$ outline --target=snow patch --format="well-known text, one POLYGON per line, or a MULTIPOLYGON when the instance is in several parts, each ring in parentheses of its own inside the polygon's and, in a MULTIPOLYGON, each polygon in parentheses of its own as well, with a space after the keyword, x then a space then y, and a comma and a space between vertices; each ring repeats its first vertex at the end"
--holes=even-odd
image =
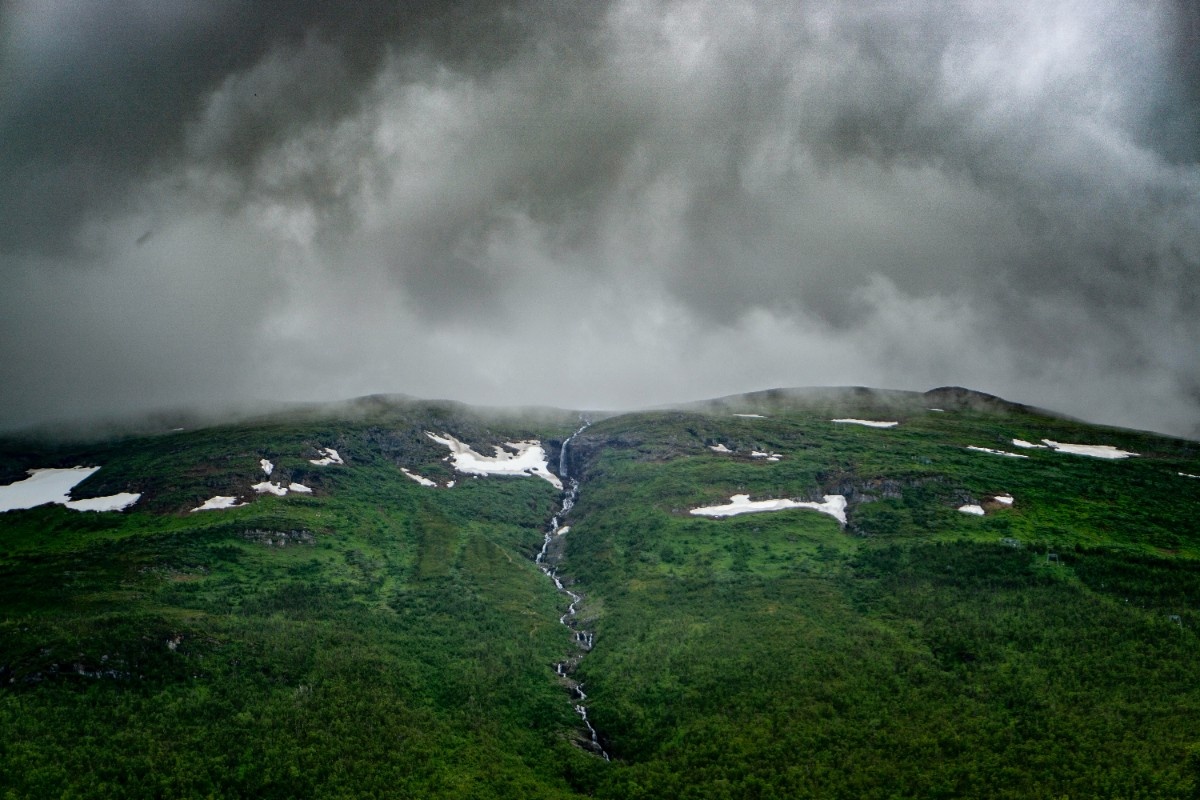
POLYGON ((876 421, 848 418, 834 419, 830 421, 834 423, 854 424, 877 428, 890 428, 899 425, 898 421, 876 421))
POLYGON ((141 493, 119 493, 109 496, 67 501, 64 505, 68 508, 79 511, 122 511, 136 503, 141 497, 141 493))
POLYGON ((547 481, 561 491, 563 487, 559 478, 549 471, 546 453, 539 441, 505 442, 504 447, 509 448, 510 452, 499 446, 494 446, 495 456, 480 455, 467 445, 448 434, 438 436, 430 432, 425 433, 430 439, 449 448, 455 469, 461 473, 475 475, 535 475, 547 481))
POLYGON ((401 467, 401 472, 407 477, 423 486, 430 487, 436 487, 438 483, 410 471, 406 468, 401 467))
POLYGON ((272 473, 274 466, 272 462, 264 458, 260 460, 260 465, 265 475, 269 477, 272 473))
POLYGON ((1012 506, 1014 502, 1014 498, 1010 495, 997 495, 993 498, 995 502, 1008 506, 1012 506))
POLYGON ((973 451, 986 453, 1009 457, 1022 458, 1029 458, 1026 455, 1011 453, 1010 452, 975 446, 967 446, 966 449, 973 451))
POLYGON ((320 459, 310 460, 310 463, 321 466, 325 466, 333 464, 343 465, 344 462, 336 450, 329 448, 321 448, 317 451, 323 456, 320 459))
POLYGON ((746 413, 736 413, 732 415, 736 417, 747 418, 760 418, 758 419, 766 418, 765 416, 760 414, 746 413))
POLYGON ((719 443, 716 445, 709 446, 709 449, 719 453, 730 453, 735 452, 722 443, 719 443))
POLYGON ((768 461, 775 462, 779 461, 781 459, 781 455, 777 453, 758 451, 751 451, 751 458, 764 459, 768 461))
POLYGON ((1109 445, 1088 445, 1065 443, 1044 439, 1042 441, 1048 446, 1059 452, 1063 452, 1111 460, 1123 459, 1132 456, 1139 456, 1136 452, 1124 451, 1109 445))
POLYGON ((120 493, 112 496, 71 500, 69 494, 71 489, 88 477, 98 471, 101 467, 73 467, 65 468, 34 469, 28 471, 29 477, 5 486, 0 486, 0 512, 32 508, 46 504, 57 504, 79 511, 120 511, 134 504, 141 497, 140 493, 120 493))
POLYGON ((1013 438, 1012 442, 1015 446, 1027 449, 1048 449, 1045 445, 1036 444, 1020 439, 1013 438))
POLYGON ((208 510, 218 510, 238 507, 246 505, 246 503, 237 503, 237 497, 215 496, 205 501, 202 505, 190 510, 194 512, 208 510))
POLYGON ((28 471, 29 477, 0 488, 0 511, 26 509, 49 503, 64 504, 70 501, 69 493, 72 488, 100 469, 99 467, 74 467, 70 468, 33 469, 28 471))
POLYGON ((288 487, 289 490, 296 493, 311 494, 313 490, 309 487, 295 482, 291 482, 288 487))
POLYGON ((974 504, 969 504, 958 507, 957 510, 963 513, 980 516, 984 516, 985 512, 981 505, 974 504))
POLYGON ((264 481, 254 485, 252 487, 258 494, 269 493, 279 496, 283 496, 287 494, 289 488, 268 481, 264 481))
POLYGON ((749 513, 771 512, 792 509, 811 509, 832 516, 842 524, 846 524, 845 510, 847 502, 843 495, 825 495, 823 503, 797 501, 786 499, 751 501, 748 494, 736 494, 731 496, 729 503, 721 506, 702 507, 690 510, 690 514, 715 518, 721 518, 749 513))
POLYGON ((1200 475, 1196 475, 1182 472, 1179 472, 1178 475, 1184 477, 1196 479, 1200 479, 1200 475))

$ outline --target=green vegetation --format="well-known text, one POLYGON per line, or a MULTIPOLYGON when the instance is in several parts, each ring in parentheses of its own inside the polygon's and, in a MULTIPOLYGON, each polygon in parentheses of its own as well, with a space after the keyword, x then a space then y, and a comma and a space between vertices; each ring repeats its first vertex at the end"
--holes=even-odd
POLYGON ((1200 787, 1200 479, 1200 444, 1087 425, 964 393, 929 396, 863 393, 844 395, 767 394, 599 421, 577 438, 568 455, 583 483, 560 569, 585 596, 579 612, 597 640, 574 674, 587 685, 588 713, 614 760, 609 764, 577 747, 581 724, 554 664, 573 651, 569 631, 557 622, 566 602, 532 562, 559 496, 539 478, 459 478, 454 489, 421 487, 400 472, 401 465, 441 483, 456 477, 424 430, 448 431, 478 448, 530 436, 556 447, 576 426, 574 414, 491 415, 447 404, 373 402, 336 413, 305 412, 235 425, 83 444, 16 441, 0 444, 0 479, 15 480, 30 467, 102 465, 74 497, 141 490, 144 501, 123 513, 81 513, 52 505, 0 516, 0 797, 604 797, 608 798, 1191 797, 1200 787), (724 502, 733 494, 810 499, 837 492, 850 498, 849 526, 805 509, 713 520, 690 516, 688 509, 724 502), (1115 445, 1142 455, 1119 462, 1030 449, 1021 460, 968 451, 967 444, 1011 451, 1013 437, 1115 445), (313 496, 253 496, 263 457, 276 463, 274 478, 313 486, 313 496), (254 498, 245 507, 194 514, 188 510, 216 493, 254 498), (832 417, 899 419, 893 430, 832 424, 832 417), (314 467, 318 447, 335 447, 347 464, 314 467), (984 503, 984 518, 957 512, 963 503, 984 503), (781 453, 779 463, 749 457, 751 449, 781 453), (1011 509, 988 501, 997 493, 1016 497, 1011 509))

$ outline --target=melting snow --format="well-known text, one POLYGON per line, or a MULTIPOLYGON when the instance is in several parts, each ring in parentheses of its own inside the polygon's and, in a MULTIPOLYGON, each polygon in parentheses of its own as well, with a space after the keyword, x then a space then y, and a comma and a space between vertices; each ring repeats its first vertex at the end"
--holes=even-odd
POLYGON ((260 459, 260 465, 264 473, 269 477, 272 473, 274 465, 268 459, 262 458, 264 459, 260 459))
POLYGON ((1043 439, 1044 443, 1057 451, 1062 452, 1112 460, 1125 458, 1140 455, 1133 452, 1121 450, 1115 447, 1107 445, 1088 445, 1064 443, 1043 439))
POLYGON ((981 452, 1003 456, 1019 458, 1029 458, 1026 455, 1011 453, 1010 452, 975 446, 967 446, 966 449, 977 452, 981 452))
POLYGON ((401 470, 403 474, 412 480, 423 486, 430 487, 436 487, 438 483, 410 471, 406 468, 401 467, 401 470))
POLYGON ((238 507, 246 505, 246 503, 238 503, 236 497, 218 496, 214 496, 203 503, 202 505, 192 509, 192 512, 208 510, 218 510, 238 507))
POLYGON ((1177 475, 1190 478, 1200 479, 1200 475, 1197 475, 1181 472, 1177 475))
POLYGON ((561 491, 563 487, 559 478, 549 471, 545 452, 539 441, 507 442, 504 446, 515 452, 509 452, 499 446, 494 447, 495 455, 490 457, 479 454, 462 442, 447 434, 439 436, 426 431, 428 438, 449 448, 455 469, 462 473, 476 475, 535 475, 549 482, 561 491))
POLYGON ((976 504, 968 504, 959 507, 957 510, 963 513, 980 516, 984 516, 985 512, 981 506, 976 504))
POLYGON ((0 510, 4 511, 30 508, 49 503, 65 504, 70 500, 69 493, 73 487, 98 470, 100 467, 74 467, 63 469, 39 469, 29 470, 29 477, 0 488, 0 510))
POLYGON ((1013 439, 1012 443, 1016 446, 1028 449, 1053 449, 1057 451, 1112 460, 1125 458, 1140 455, 1134 452, 1124 451, 1110 445, 1086 445, 1056 442, 1048 439, 1042 439, 1043 444, 1036 444, 1020 439, 1013 439))
POLYGON ((720 518, 749 513, 769 512, 796 508, 811 509, 832 516, 842 524, 846 524, 845 510, 847 502, 843 495, 825 495, 822 503, 797 501, 786 499, 751 501, 748 494, 736 494, 731 496, 730 503, 720 506, 701 507, 689 511, 693 515, 720 518))
POLYGON ((708 447, 715 452, 722 453, 730 453, 734 452, 721 442, 716 445, 710 446, 708 447))
POLYGON ((286 487, 281 484, 265 481, 251 486, 255 491, 260 494, 268 492, 277 496, 285 496, 289 491, 297 493, 302 493, 307 494, 312 493, 313 489, 298 483, 292 482, 286 487))
POLYGON ((324 457, 309 462, 315 465, 324 466, 334 464, 342 465, 344 462, 336 450, 329 448, 321 448, 317 451, 324 457))
POLYGON ((68 501, 64 505, 69 508, 79 511, 121 511, 131 506, 140 499, 141 493, 119 493, 109 496, 68 501))
POLYGON ((747 418, 766 418, 765 416, 760 414, 746 413, 736 413, 732 415, 736 417, 747 418))
POLYGON ((1010 495, 997 495, 994 497, 994 501, 1003 505, 1012 506, 1014 502, 1014 498, 1010 495))
POLYGON ((751 451, 751 458, 766 459, 767 461, 776 462, 780 460, 781 455, 777 453, 758 451, 751 451))
POLYGON ((105 497, 71 500, 69 494, 71 489, 101 468, 99 467, 74 467, 29 470, 29 477, 5 486, 0 486, 0 512, 12 510, 26 509, 49 503, 58 504, 79 511, 120 511, 132 505, 141 497, 139 493, 122 493, 105 497))
POLYGON ((897 426, 899 423, 896 421, 875 421, 847 418, 830 420, 834 423, 840 423, 855 424, 877 428, 889 428, 897 426))

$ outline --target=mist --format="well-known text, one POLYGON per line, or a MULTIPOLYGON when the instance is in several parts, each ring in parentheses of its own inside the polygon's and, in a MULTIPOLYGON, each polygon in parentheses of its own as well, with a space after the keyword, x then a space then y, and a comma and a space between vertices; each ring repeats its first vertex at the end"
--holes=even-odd
POLYGON ((287 15, 247 1, 65 4, 26 1, 0 10, 0 386, 0 427, 185 408, 340 399, 386 392, 475 403, 599 409, 641 407, 775 387, 861 385, 917 390, 956 384, 1095 421, 1200 438, 1200 12, 1195 2, 823 3, 652 2, 359 4, 340 14, 317 2, 290 4, 287 15))

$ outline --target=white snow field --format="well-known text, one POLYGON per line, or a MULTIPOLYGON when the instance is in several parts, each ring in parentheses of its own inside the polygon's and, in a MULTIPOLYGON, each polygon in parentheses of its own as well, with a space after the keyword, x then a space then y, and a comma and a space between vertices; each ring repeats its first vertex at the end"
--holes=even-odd
POLYGON ((1123 459, 1132 456, 1138 456, 1138 453, 1121 450, 1111 445, 1087 445, 1058 442, 1047 439, 1042 439, 1043 444, 1036 444, 1020 439, 1013 439, 1012 443, 1016 446, 1028 449, 1052 449, 1056 451, 1111 460, 1123 459))
POLYGON ((985 512, 981 505, 974 504, 968 504, 959 507, 957 510, 963 513, 980 516, 984 516, 985 512))
POLYGON ((834 419, 830 421, 834 423, 854 424, 877 428, 890 428, 899 425, 898 421, 876 421, 848 418, 834 419))
POLYGON ((46 504, 58 504, 79 511, 120 511, 134 504, 140 497, 140 493, 121 493, 105 497, 71 500, 69 494, 71 489, 101 468, 99 467, 71 467, 28 470, 29 477, 5 486, 0 486, 0 512, 32 508, 46 504))
POLYGON ((430 487, 436 487, 438 483, 410 471, 406 468, 401 467, 401 472, 406 476, 412 480, 423 486, 430 487))
POLYGON ((967 450, 986 453, 1008 457, 1021 458, 1028 458, 1028 456, 994 449, 975 446, 966 446, 967 450))
POLYGON ((260 465, 262 469, 266 476, 270 476, 273 470, 274 466, 272 462, 264 458, 260 460, 260 465))
POLYGON ((514 452, 509 452, 499 446, 494 447, 496 455, 488 457, 475 452, 467 445, 446 433, 441 436, 426 431, 428 438, 449 448, 455 469, 461 473, 475 475, 535 475, 547 481, 561 491, 563 487, 559 478, 548 470, 546 453, 539 441, 507 442, 503 445, 514 452))
POLYGON ((327 466, 333 464, 341 465, 345 463, 336 450, 329 448, 321 448, 317 451, 324 456, 320 459, 310 460, 310 463, 320 466, 327 466))
POLYGON ((237 497, 215 496, 205 501, 202 505, 190 510, 193 512, 211 510, 218 510, 238 507, 246 505, 246 503, 237 503, 237 497))
POLYGON ((309 494, 312 493, 312 489, 301 484, 293 482, 286 487, 279 483, 265 481, 251 486, 258 494, 269 493, 279 496, 286 496, 289 492, 309 494))
POLYGON ((64 505, 68 508, 79 511, 122 511, 136 503, 140 499, 141 493, 119 493, 109 496, 68 501, 64 505))
POLYGON ((1109 445, 1086 445, 1056 442, 1048 439, 1042 439, 1045 444, 1057 451, 1111 460, 1122 459, 1140 454, 1128 451, 1124 451, 1109 445))
POLYGON ((847 502, 843 495, 825 495, 823 503, 797 501, 786 499, 751 501, 748 494, 736 494, 731 496, 729 503, 721 506, 702 507, 690 510, 690 514, 715 518, 721 518, 749 513, 771 512, 792 509, 810 509, 832 516, 842 524, 846 524, 845 510, 847 502))

